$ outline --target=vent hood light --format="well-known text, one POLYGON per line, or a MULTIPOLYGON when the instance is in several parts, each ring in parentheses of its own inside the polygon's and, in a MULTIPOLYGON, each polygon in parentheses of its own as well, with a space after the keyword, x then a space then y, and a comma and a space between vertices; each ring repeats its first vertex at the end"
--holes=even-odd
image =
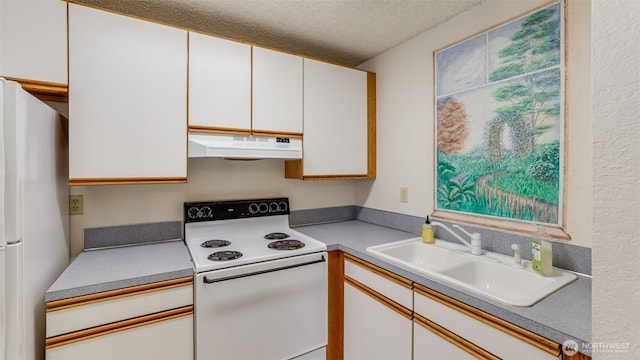
POLYGON ((302 140, 298 138, 242 135, 233 135, 201 133, 189 133, 188 138, 188 157, 192 158, 203 157, 211 157, 233 159, 302 159, 302 140))

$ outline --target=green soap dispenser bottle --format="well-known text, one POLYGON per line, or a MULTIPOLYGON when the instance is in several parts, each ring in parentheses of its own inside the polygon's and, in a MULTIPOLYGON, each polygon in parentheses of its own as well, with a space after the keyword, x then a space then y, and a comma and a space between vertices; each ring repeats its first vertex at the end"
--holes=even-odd
POLYGON ((543 226, 539 225, 538 224, 536 232, 532 234, 532 260, 531 264, 534 271, 545 276, 550 276, 552 273, 552 244, 550 240, 550 237, 543 226))
POLYGON ((427 216, 425 222, 422 227, 422 240, 423 242, 428 244, 432 244, 435 242, 434 235, 434 226, 430 223, 429 216, 427 216))

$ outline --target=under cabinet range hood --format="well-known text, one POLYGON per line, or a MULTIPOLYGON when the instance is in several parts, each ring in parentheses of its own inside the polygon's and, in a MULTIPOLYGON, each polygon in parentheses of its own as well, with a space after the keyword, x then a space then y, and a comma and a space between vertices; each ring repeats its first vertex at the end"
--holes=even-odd
POLYGON ((233 159, 302 159, 302 140, 298 138, 244 135, 213 134, 211 133, 188 133, 188 157, 192 158, 203 157, 211 157, 233 159))

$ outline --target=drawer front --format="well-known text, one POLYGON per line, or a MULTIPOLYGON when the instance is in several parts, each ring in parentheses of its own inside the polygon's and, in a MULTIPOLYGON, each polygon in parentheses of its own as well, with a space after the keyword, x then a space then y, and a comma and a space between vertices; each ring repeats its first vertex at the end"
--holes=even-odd
POLYGON ((174 360, 185 359, 193 359, 193 315, 192 314, 171 316, 134 325, 124 325, 120 328, 104 329, 94 334, 68 334, 71 336, 76 335, 79 337, 54 345, 47 345, 46 352, 46 360, 101 359, 170 359, 174 360))
POLYGON ((413 333, 413 359, 434 359, 469 360, 483 358, 479 355, 475 356, 465 348, 465 346, 454 343, 450 338, 443 335, 424 325, 421 322, 414 320, 413 333))
POLYGON ((345 255, 344 275, 364 285, 408 309, 412 309, 413 305, 412 282, 402 278, 383 269, 378 268, 361 260, 345 255))
POLYGON ((510 359, 557 359, 559 354, 559 345, 540 337, 523 329, 516 329, 515 325, 505 326, 501 330, 500 325, 496 326, 491 324, 491 320, 481 320, 482 316, 480 312, 476 310, 476 317, 472 311, 461 312, 439 301, 417 289, 415 293, 414 306, 414 312, 457 335, 501 358, 510 359), (525 338, 531 341, 524 341, 525 338))
POLYGON ((46 324, 46 336, 49 337, 120 321, 193 304, 193 293, 192 278, 181 279, 153 284, 149 286, 144 286, 97 294, 89 296, 62 300, 47 303, 46 324))

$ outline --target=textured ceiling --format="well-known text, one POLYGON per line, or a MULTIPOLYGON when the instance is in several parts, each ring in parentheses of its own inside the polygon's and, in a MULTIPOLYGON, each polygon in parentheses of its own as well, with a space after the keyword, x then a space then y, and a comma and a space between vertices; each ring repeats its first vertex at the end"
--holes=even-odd
POLYGON ((221 36, 353 66, 357 65, 413 37, 486 0, 74 0, 116 11, 221 36))

